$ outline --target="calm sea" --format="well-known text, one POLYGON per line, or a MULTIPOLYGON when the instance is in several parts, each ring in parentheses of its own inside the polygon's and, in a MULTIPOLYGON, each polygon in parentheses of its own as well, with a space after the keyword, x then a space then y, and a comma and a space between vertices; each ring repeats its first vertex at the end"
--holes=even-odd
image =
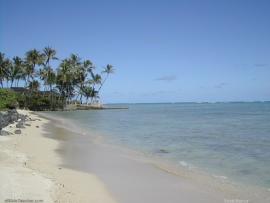
POLYGON ((128 110, 107 110, 64 112, 55 112, 51 114, 60 116, 70 120, 80 127, 93 132, 99 133, 105 137, 111 143, 120 144, 133 149, 169 160, 176 164, 189 168, 196 168, 214 175, 249 184, 270 188, 270 102, 255 102, 251 103, 188 103, 166 104, 126 104, 120 106, 129 106, 128 110))

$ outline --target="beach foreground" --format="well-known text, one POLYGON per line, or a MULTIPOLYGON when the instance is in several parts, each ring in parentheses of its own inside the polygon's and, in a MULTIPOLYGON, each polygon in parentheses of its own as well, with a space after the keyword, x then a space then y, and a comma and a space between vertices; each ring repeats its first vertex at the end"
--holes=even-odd
MULTIPOLYGON (((24 128, 21 135, 1 136, 0 139, 0 178, 1 182, 0 187, 0 202, 20 202, 21 199, 25 202, 90 202, 111 203, 115 202, 103 183, 95 175, 59 167, 61 161, 55 152, 58 147, 57 141, 43 137, 44 131, 44 125, 50 121, 35 115, 28 111, 19 111, 19 113, 28 115, 35 121, 28 121, 27 123, 31 125, 24 128)), ((5 127, 6 131, 14 132, 15 124, 5 127)))
MULTIPOLYGON (((74 139, 76 132, 72 132, 63 127, 68 124, 63 121, 58 121, 59 126, 54 124, 58 123, 52 119, 47 119, 27 111, 19 111, 19 113, 28 115, 33 119, 26 122, 32 126, 26 126, 22 130, 22 135, 0 136, 0 177, 1 181, 0 188, 0 202, 4 202, 8 200, 34 200, 38 202, 98 202, 102 203, 121 202, 145 202, 154 203, 171 202, 209 203, 226 202, 240 200, 243 202, 268 202, 269 196, 262 197, 258 194, 249 194, 237 191, 234 187, 225 183, 210 181, 202 176, 196 176, 185 171, 179 174, 175 174, 173 170, 167 170, 167 168, 148 161, 141 156, 129 151, 105 144, 98 140, 91 140, 91 136, 87 138, 79 135, 74 139)), ((14 124, 5 128, 7 131, 14 132, 15 128, 14 124)))

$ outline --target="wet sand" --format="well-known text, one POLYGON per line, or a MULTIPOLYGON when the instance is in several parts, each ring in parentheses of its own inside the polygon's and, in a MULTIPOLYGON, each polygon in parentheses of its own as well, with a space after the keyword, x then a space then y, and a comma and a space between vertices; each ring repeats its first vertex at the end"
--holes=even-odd
MULTIPOLYGON (((91 135, 91 132, 84 132, 73 127, 63 119, 54 120, 54 126, 47 132, 46 136, 52 139, 56 139, 60 144, 57 152, 62 159, 62 163, 61 167, 84 172, 94 174, 104 183, 116 201, 122 203, 138 203, 136 202, 161 203, 168 202, 173 203, 186 202, 195 203, 199 202, 204 203, 210 203, 225 202, 225 200, 248 200, 248 202, 264 203, 269 202, 270 197, 269 193, 263 194, 259 193, 255 189, 251 194, 243 188, 239 188, 232 184, 200 175, 184 170, 176 173, 172 170, 168 170, 167 165, 163 167, 162 165, 150 160, 139 153, 103 142, 102 137, 95 135, 91 135), (65 127, 70 126, 69 130, 65 127)), ((50 116, 43 113, 43 116, 50 116)))

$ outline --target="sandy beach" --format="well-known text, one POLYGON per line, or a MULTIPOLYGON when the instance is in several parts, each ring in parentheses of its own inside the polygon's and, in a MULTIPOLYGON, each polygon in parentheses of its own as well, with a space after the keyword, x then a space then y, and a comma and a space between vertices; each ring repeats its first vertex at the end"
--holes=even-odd
MULTIPOLYGON (((19 110, 19 113, 27 115, 33 120, 25 122, 28 124, 22 129, 22 134, 18 135, 0 136, 0 178, 1 182, 0 187, 0 202, 7 202, 13 200, 18 200, 41 202, 45 202, 104 203, 125 202, 134 203, 138 202, 159 203, 167 202, 174 203, 181 202, 200 203, 213 203, 240 200, 247 202, 263 203, 269 201, 269 196, 264 197, 254 191, 254 194, 247 194, 245 191, 239 192, 231 185, 217 181, 210 181, 202 176, 196 176, 183 170, 179 175, 171 171, 166 168, 149 161, 139 154, 118 147, 105 144, 98 139, 94 139, 75 132, 69 131, 64 127, 67 123, 45 118, 31 112, 19 110)), ((6 131, 14 132, 15 128, 15 123, 5 128, 6 131)))
MULTIPOLYGON (((93 174, 85 173, 59 167, 61 164, 61 160, 55 152, 58 147, 58 142, 52 139, 45 138, 43 135, 45 131, 44 127, 49 121, 43 118, 38 117, 30 112, 20 110, 19 113, 28 115, 35 121, 28 121, 27 123, 31 125, 24 128, 21 135, 0 136, 0 172, 1 170, 0 177, 1 182, 0 187, 0 202, 20 202, 20 200, 26 202, 65 202, 86 202, 109 203, 113 203, 115 202, 103 183, 93 174)), ((15 124, 8 126, 3 130, 14 132, 15 128, 15 124)))
POLYGON ((219 1, 211 0, 147 1, 143 0, 123 1, 52 0, 40 1, 0 0, 0 169, 0 203, 192 203, 270 203, 270 36, 270 0, 257 0, 219 1))

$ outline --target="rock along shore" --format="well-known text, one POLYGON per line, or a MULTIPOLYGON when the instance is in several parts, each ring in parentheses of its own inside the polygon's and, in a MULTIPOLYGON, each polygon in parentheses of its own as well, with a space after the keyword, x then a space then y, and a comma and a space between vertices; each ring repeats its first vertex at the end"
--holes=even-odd
POLYGON ((17 122, 16 127, 17 128, 18 128, 14 133, 16 134, 20 134, 20 132, 19 128, 23 128, 24 128, 25 122, 26 121, 30 119, 27 115, 23 115, 18 113, 16 109, 11 109, 13 110, 9 110, 0 112, 0 135, 9 135, 10 133, 6 131, 2 130, 4 128, 9 125, 15 123, 13 122, 17 122))

